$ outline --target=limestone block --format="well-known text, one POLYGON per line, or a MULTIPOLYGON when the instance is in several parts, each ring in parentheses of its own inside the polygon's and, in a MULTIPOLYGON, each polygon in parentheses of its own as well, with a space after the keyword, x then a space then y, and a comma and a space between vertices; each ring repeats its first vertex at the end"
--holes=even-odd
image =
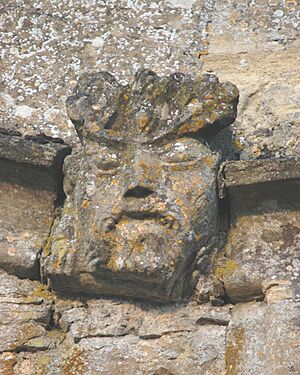
POLYGON ((44 350, 52 346, 51 340, 47 336, 47 332, 46 328, 49 326, 51 318, 52 295, 46 290, 45 286, 37 282, 26 280, 21 280, 14 276, 9 275, 1 271, 0 277, 1 281, 0 294, 0 313, 1 317, 0 328, 0 352, 10 352, 31 350, 44 350))
POLYGON ((263 283, 283 281, 290 282, 296 286, 299 282, 300 261, 299 257, 300 235, 300 189, 298 160, 288 159, 286 160, 270 160, 230 162, 224 166, 220 184, 226 193, 226 186, 231 207, 231 227, 229 232, 227 244, 215 271, 215 276, 222 281, 229 299, 234 302, 249 300, 257 298, 263 298, 265 288, 263 283))
POLYGON ((248 303, 238 305, 234 311, 232 320, 229 325, 229 328, 226 339, 226 374, 231 375, 237 375, 241 374, 254 375, 259 374, 263 375, 274 374, 278 375, 299 373, 300 369, 299 336, 299 302, 289 299, 282 299, 270 304, 260 303, 248 303))
POLYGON ((35 279, 39 278, 39 256, 46 243, 54 217, 55 202, 62 198, 62 181, 61 168, 64 156, 71 151, 65 144, 50 142, 40 137, 44 144, 38 143, 36 139, 32 140, 9 134, 3 131, 0 135, 0 190, 1 194, 0 207, 0 267, 13 274, 21 277, 35 279))

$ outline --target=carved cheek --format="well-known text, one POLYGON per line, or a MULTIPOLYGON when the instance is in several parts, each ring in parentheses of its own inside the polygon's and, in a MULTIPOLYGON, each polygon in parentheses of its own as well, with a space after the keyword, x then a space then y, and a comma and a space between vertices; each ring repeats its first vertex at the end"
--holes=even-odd
POLYGON ((200 175, 199 170, 190 171, 180 172, 173 174, 170 178, 172 190, 178 195, 183 196, 190 202, 196 201, 198 197, 203 194, 204 191, 203 186, 203 182, 200 175))

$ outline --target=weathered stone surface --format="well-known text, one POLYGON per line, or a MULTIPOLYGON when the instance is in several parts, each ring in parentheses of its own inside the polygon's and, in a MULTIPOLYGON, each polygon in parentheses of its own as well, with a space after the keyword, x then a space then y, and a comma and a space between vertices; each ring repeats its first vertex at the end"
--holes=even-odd
MULTIPOLYGON (((30 134, 43 132, 62 137, 72 143, 78 142, 74 129, 65 111, 65 103, 82 71, 108 70, 123 83, 131 81, 135 70, 144 66, 154 69, 161 75, 175 71, 200 73, 206 71, 237 84, 242 93, 236 127, 236 151, 244 159, 292 156, 299 154, 299 3, 294 0, 228 0, 196 0, 144 1, 118 0, 63 3, 57 0, 47 2, 13 0, 1 3, 0 22, 1 55, 0 126, 30 134)), ((0 373, 5 375, 94 374, 104 371, 109 375, 124 374, 232 374, 299 374, 299 309, 295 300, 299 298, 298 249, 299 208, 295 203, 300 186, 284 182, 285 188, 278 190, 267 183, 262 198, 259 180, 266 181, 269 170, 259 175, 260 163, 250 171, 232 177, 240 186, 252 180, 256 185, 255 190, 230 189, 228 197, 232 203, 232 226, 230 240, 237 252, 227 246, 225 259, 216 275, 222 281, 224 277, 232 300, 265 299, 263 303, 241 303, 233 307, 233 318, 226 328, 229 313, 214 307, 204 312, 202 304, 194 318, 192 306, 169 308, 156 307, 157 314, 148 307, 115 307, 116 301, 99 300, 95 301, 56 299, 50 332, 45 324, 47 315, 40 298, 32 304, 24 304, 23 295, 32 293, 31 282, 16 280, 14 300, 12 304, 2 303, 5 313, 0 314, 12 327, 11 333, 1 336, 0 345, 15 347, 14 351, 0 353, 0 373), (13 319, 23 327, 29 327, 28 334, 19 338, 13 319), (129 327, 136 326, 135 317, 139 320, 137 333, 122 327, 122 318, 129 327), (103 333, 124 332, 125 336, 99 337, 103 333), (201 330, 185 331, 191 329, 198 318, 201 330), (29 310, 35 318, 30 322, 25 318, 29 310), (207 324, 217 312, 217 322, 207 324), (129 325, 126 319, 126 311, 130 311, 129 325), (144 335, 157 338, 142 339, 139 335, 144 335)), ((224 303, 224 287, 210 275, 203 274, 198 284, 199 302, 224 303)), ((5 171, 12 171, 11 178, 17 175, 25 182, 44 180, 22 172, 23 168, 16 169, 16 164, 6 163, 5 171)), ((11 212, 12 207, 24 207, 15 195, 9 192, 11 204, 3 205, 3 212, 11 212)), ((12 279, 8 274, 0 279, 0 288, 6 296, 12 279)), ((197 267, 209 273, 212 268, 205 254, 197 267)), ((30 163, 48 162, 47 156, 40 149, 30 163)), ((12 225, 22 232, 23 224, 17 222, 17 215, 12 225)), ((298 173, 295 168, 287 171, 287 177, 298 173)), ((37 197, 29 192, 28 200, 31 204, 37 197)), ((12 218, 1 215, 1 225, 12 218)), ((34 220, 39 222, 38 212, 34 211, 34 220)), ((221 206, 227 213, 226 199, 221 206)), ((19 248, 27 251, 23 241, 19 248)), ((19 258, 17 264, 29 262, 19 258)), ((25 197, 25 190, 21 190, 20 196, 25 197)), ((279 177, 286 173, 280 169, 279 177)), ((28 210, 28 218, 34 210, 28 210)))
POLYGON ((233 187, 249 185, 272 181, 285 181, 297 179, 300 179, 300 160, 297 158, 285 158, 281 159, 274 159, 235 161, 224 162, 221 166, 219 172, 218 180, 219 190, 219 194, 222 198, 224 195, 224 189, 233 187))
POLYGON ((151 71, 143 70, 137 74, 134 83, 128 86, 122 86, 109 74, 104 72, 81 77, 73 95, 67 102, 68 112, 83 143, 82 150, 67 160, 65 170, 65 190, 67 197, 60 222, 55 223, 51 237, 50 255, 45 257, 44 272, 55 290, 75 293, 119 295, 158 300, 176 300, 189 297, 190 281, 199 249, 216 241, 218 236, 218 214, 215 182, 220 153, 214 152, 204 143, 234 121, 239 93, 231 83, 220 83, 215 76, 208 75, 194 80, 187 76, 175 74, 161 78, 151 71))
POLYGON ((281 298, 273 303, 248 303, 238 305, 233 312, 233 317, 230 323, 226 339, 226 374, 231 375, 237 375, 241 374, 254 375, 259 374, 263 375, 274 374, 296 374, 300 372, 299 331, 299 303, 290 299, 281 298))
POLYGON ((3 47, 3 56, 1 62, 2 71, 1 118, 3 126, 16 128, 26 133, 43 132, 54 135, 60 135, 72 142, 77 142, 74 129, 65 112, 65 99, 70 95, 79 75, 84 71, 107 70, 112 72, 118 80, 125 82, 132 79, 133 74, 141 67, 152 68, 160 74, 169 74, 177 70, 198 73, 201 63, 198 58, 198 53, 201 46, 201 32, 205 30, 206 10, 212 6, 205 1, 186 1, 183 5, 177 1, 161 1, 149 0, 145 1, 115 0, 83 3, 79 0, 73 1, 72 7, 57 0, 43 3, 32 0, 13 0, 1 5, 1 24, 0 35, 3 47), (204 15, 199 23, 199 11, 204 15))
POLYGON ((31 350, 42 350, 50 348, 55 343, 47 335, 47 327, 49 326, 51 318, 52 296, 41 283, 26 280, 22 280, 1 271, 0 278, 0 313, 1 317, 0 328, 0 352, 15 352, 31 350))
POLYGON ((124 83, 130 81, 137 69, 144 67, 153 69, 160 74, 169 74, 174 71, 199 73, 204 72, 215 72, 221 79, 235 82, 242 93, 238 118, 235 124, 237 131, 236 144, 243 158, 256 158, 270 153, 277 156, 299 154, 299 32, 299 3, 295 0, 255 0, 251 1, 189 0, 156 1, 152 0, 114 0, 82 3, 78 0, 74 0, 71 7, 58 0, 41 3, 35 0, 12 0, 1 4, 1 25, 0 36, 3 47, 1 66, 3 72, 0 105, 2 126, 19 129, 24 133, 45 132, 49 134, 62 136, 70 142, 77 142, 73 127, 65 112, 65 100, 70 94, 80 74, 84 71, 108 70, 124 83))
POLYGON ((21 277, 35 279, 39 279, 39 256, 46 243, 54 217, 54 202, 62 197, 62 169, 63 158, 71 152, 68 146, 44 139, 44 145, 33 140, 25 139, 19 136, 0 133, 0 190, 2 197, 0 201, 0 266, 8 272, 21 277))
POLYGON ((124 336, 130 333, 136 332, 138 328, 142 314, 141 311, 131 304, 123 304, 119 302, 113 302, 102 300, 92 300, 87 302, 87 306, 74 308, 63 313, 59 321, 59 325, 68 327, 70 336, 71 336, 75 343, 85 338, 100 337, 111 337, 124 336))
POLYGON ((6 357, 2 357, 7 366, 14 362, 14 370, 19 374, 30 374, 35 372, 42 374, 119 374, 181 374, 182 372, 192 374, 217 374, 225 372, 225 339, 226 327, 230 319, 230 311, 229 307, 219 308, 214 308, 207 306, 199 306, 155 307, 148 304, 134 304, 126 302, 107 300, 90 300, 80 306, 73 306, 74 302, 55 298, 55 305, 56 313, 61 312, 61 316, 57 324, 59 328, 63 327, 66 332, 65 340, 55 349, 17 355, 10 353, 5 353, 6 357), (141 332, 145 333, 150 327, 152 334, 142 337, 141 332), (189 326, 182 326, 184 317, 188 318, 189 326), (148 326, 154 316, 156 325, 148 326), (181 317, 181 322, 176 323, 177 317, 181 317))
POLYGON ((236 124, 236 146, 244 159, 267 157, 271 155, 275 157, 299 155, 300 151, 300 122, 299 103, 300 99, 299 80, 300 74, 299 53, 299 2, 292 0, 282 1, 260 0, 248 1, 244 0, 238 1, 232 0, 225 2, 221 0, 215 0, 208 27, 207 42, 207 54, 202 57, 204 71, 216 74, 223 80, 228 80, 235 83, 241 92, 241 99, 236 124))
POLYGON ((299 269, 300 261, 299 257, 300 235, 300 190, 299 179, 286 181, 275 181, 262 184, 237 187, 229 189, 229 197, 231 201, 231 227, 223 256, 215 271, 216 277, 222 280, 229 299, 234 302, 254 299, 263 297, 264 283, 268 281, 286 280, 299 285, 299 269))

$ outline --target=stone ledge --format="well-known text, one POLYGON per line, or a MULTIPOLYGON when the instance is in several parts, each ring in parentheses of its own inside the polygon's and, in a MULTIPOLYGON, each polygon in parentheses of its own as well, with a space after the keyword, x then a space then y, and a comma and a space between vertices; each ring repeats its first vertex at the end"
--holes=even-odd
POLYGON ((298 179, 300 178, 300 160, 297 158, 286 158, 282 159, 241 160, 237 161, 233 161, 225 162, 220 166, 218 179, 219 193, 220 198, 225 197, 225 189, 228 188, 251 185, 268 182, 298 179))

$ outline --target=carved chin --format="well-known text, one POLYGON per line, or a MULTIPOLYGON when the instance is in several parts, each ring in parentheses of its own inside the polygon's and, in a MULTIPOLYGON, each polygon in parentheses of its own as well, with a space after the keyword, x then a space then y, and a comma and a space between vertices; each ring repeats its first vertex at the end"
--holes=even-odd
POLYGON ((171 222, 167 222, 154 219, 152 220, 123 219, 119 221, 115 228, 108 232, 103 234, 103 238, 109 247, 108 251, 110 255, 105 266, 109 270, 115 272, 133 272, 136 274, 146 274, 151 277, 162 276, 172 270, 176 261, 180 255, 180 249, 183 245, 182 234, 179 236, 178 226, 171 222))

